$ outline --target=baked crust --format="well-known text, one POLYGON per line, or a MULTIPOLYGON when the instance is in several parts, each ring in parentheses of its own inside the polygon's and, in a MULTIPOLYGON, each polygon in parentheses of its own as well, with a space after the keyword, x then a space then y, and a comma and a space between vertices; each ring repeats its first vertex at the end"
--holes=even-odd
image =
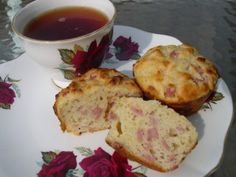
POLYGON ((178 46, 174 45, 160 46, 155 47, 150 49, 134 64, 133 69, 134 76, 136 81, 139 85, 148 99, 156 99, 169 106, 173 108, 180 113, 185 115, 189 115, 199 110, 201 106, 208 97, 215 89, 216 84, 219 76, 216 68, 214 64, 208 59, 199 54, 197 50, 191 46, 184 44, 178 46))
POLYGON ((113 104, 109 111, 108 116, 115 115, 119 119, 114 120, 106 138, 106 143, 109 145, 122 155, 128 158, 155 170, 163 172, 171 171, 177 168, 186 157, 198 143, 198 135, 196 130, 189 120, 185 117, 177 113, 172 109, 165 106, 161 105, 159 101, 153 100, 144 101, 142 98, 127 98, 123 97, 116 100, 115 104, 113 104))
POLYGON ((167 170, 163 168, 159 165, 158 164, 154 164, 153 162, 146 160, 142 158, 138 158, 135 154, 133 154, 124 148, 121 143, 115 142, 111 141, 113 140, 106 139, 106 143, 113 148, 120 154, 125 157, 126 157, 131 160, 135 161, 146 166, 147 167, 160 172, 165 172, 172 171, 178 168, 179 166, 189 153, 197 146, 198 142, 197 140, 196 142, 192 149, 188 152, 187 152, 185 157, 183 157, 179 164, 173 168, 169 170, 167 170))

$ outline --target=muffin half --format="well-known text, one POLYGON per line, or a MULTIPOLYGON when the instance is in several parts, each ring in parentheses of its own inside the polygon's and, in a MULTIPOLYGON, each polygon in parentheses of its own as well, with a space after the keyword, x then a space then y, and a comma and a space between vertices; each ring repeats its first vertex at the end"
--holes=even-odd
POLYGON ((100 130, 106 129, 110 127, 110 120, 106 119, 106 114, 109 107, 113 103, 116 98, 121 96, 134 97, 142 97, 142 92, 134 81, 134 80, 123 74, 113 69, 97 68, 99 69, 92 69, 87 72, 79 77, 73 80, 71 84, 66 88, 61 90, 56 96, 56 100, 54 106, 54 110, 61 124, 62 131, 72 132, 74 134, 79 135, 84 132, 94 132, 100 130))

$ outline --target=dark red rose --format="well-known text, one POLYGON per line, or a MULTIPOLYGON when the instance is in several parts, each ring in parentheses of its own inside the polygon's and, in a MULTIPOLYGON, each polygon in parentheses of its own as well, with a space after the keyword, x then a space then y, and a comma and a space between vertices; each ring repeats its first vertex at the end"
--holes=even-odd
POLYGON ((108 51, 109 47, 109 35, 105 35, 100 42, 98 46, 96 40, 95 40, 91 43, 87 52, 79 50, 76 53, 71 62, 74 66, 76 68, 76 72, 82 74, 92 68, 96 68, 100 66, 105 56, 108 51))
POLYGON ((112 160, 114 164, 115 163, 119 165, 117 167, 118 175, 118 176, 125 177, 136 177, 136 175, 135 175, 131 172, 132 168, 128 163, 128 162, 127 158, 126 158, 122 156, 118 153, 115 151, 112 156, 112 160))
POLYGON ((95 149, 95 154, 82 160, 79 164, 80 164, 81 168, 85 170, 84 176, 82 177, 136 177, 131 171, 130 173, 131 167, 128 163, 127 159, 121 156, 117 153, 115 152, 112 156, 100 148, 99 147, 96 151, 95 149))
POLYGON ((12 85, 5 82, 0 82, 0 103, 5 104, 12 104, 14 101, 15 96, 16 98, 15 92, 10 88, 11 86, 12 85))
POLYGON ((131 37, 127 38, 123 37, 124 36, 119 36, 113 43, 114 47, 115 45, 116 50, 115 55, 117 59, 122 60, 127 60, 131 58, 134 54, 138 53, 138 51, 139 45, 137 43, 133 42, 132 43, 131 37))
POLYGON ((48 164, 44 164, 42 167, 42 168, 38 174, 38 177, 65 177, 69 169, 75 169, 77 165, 76 160, 76 156, 72 153, 74 152, 68 152, 62 151, 48 164))

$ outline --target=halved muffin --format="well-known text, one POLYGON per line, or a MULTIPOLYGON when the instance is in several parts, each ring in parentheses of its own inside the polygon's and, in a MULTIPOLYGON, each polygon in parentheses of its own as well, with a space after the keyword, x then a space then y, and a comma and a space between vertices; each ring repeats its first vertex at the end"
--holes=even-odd
POLYGON ((109 111, 108 116, 115 117, 117 118, 114 120, 106 138, 106 142, 118 152, 132 160, 134 160, 150 168, 163 172, 170 171, 176 169, 196 145, 198 141, 198 134, 195 128, 187 118, 179 114, 172 109, 160 104, 160 102, 156 100, 151 100, 145 101, 141 98, 126 98, 124 97, 119 99, 114 103, 109 111))
POLYGON ((56 96, 56 100, 54 105, 54 109, 55 113, 60 121, 62 130, 74 133, 74 134, 79 135, 84 132, 92 132, 109 128, 110 126, 110 121, 105 118, 108 109, 116 97, 125 96, 142 97, 142 92, 134 81, 134 80, 123 74, 113 69, 97 68, 99 69, 92 69, 87 72, 79 77, 73 80, 71 84, 66 88, 61 90, 56 96))

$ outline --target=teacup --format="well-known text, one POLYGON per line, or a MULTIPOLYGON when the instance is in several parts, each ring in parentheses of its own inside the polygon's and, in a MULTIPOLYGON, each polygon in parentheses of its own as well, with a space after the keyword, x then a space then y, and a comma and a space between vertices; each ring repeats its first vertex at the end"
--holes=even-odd
POLYGON ((113 27, 116 14, 115 6, 108 0, 35 0, 24 7, 17 13, 13 19, 12 23, 12 27, 17 36, 22 39, 24 48, 27 54, 35 61, 45 67, 51 69, 59 69, 64 72, 66 78, 68 79, 75 74, 80 74, 91 68, 100 66, 108 48, 109 42, 111 40, 113 27), (41 40, 28 37, 24 34, 24 30, 27 24, 35 18, 44 13, 53 9, 67 7, 75 7, 78 6, 93 8, 98 10, 107 16, 108 21, 104 26, 89 33, 84 35, 67 39, 59 40, 41 40))

